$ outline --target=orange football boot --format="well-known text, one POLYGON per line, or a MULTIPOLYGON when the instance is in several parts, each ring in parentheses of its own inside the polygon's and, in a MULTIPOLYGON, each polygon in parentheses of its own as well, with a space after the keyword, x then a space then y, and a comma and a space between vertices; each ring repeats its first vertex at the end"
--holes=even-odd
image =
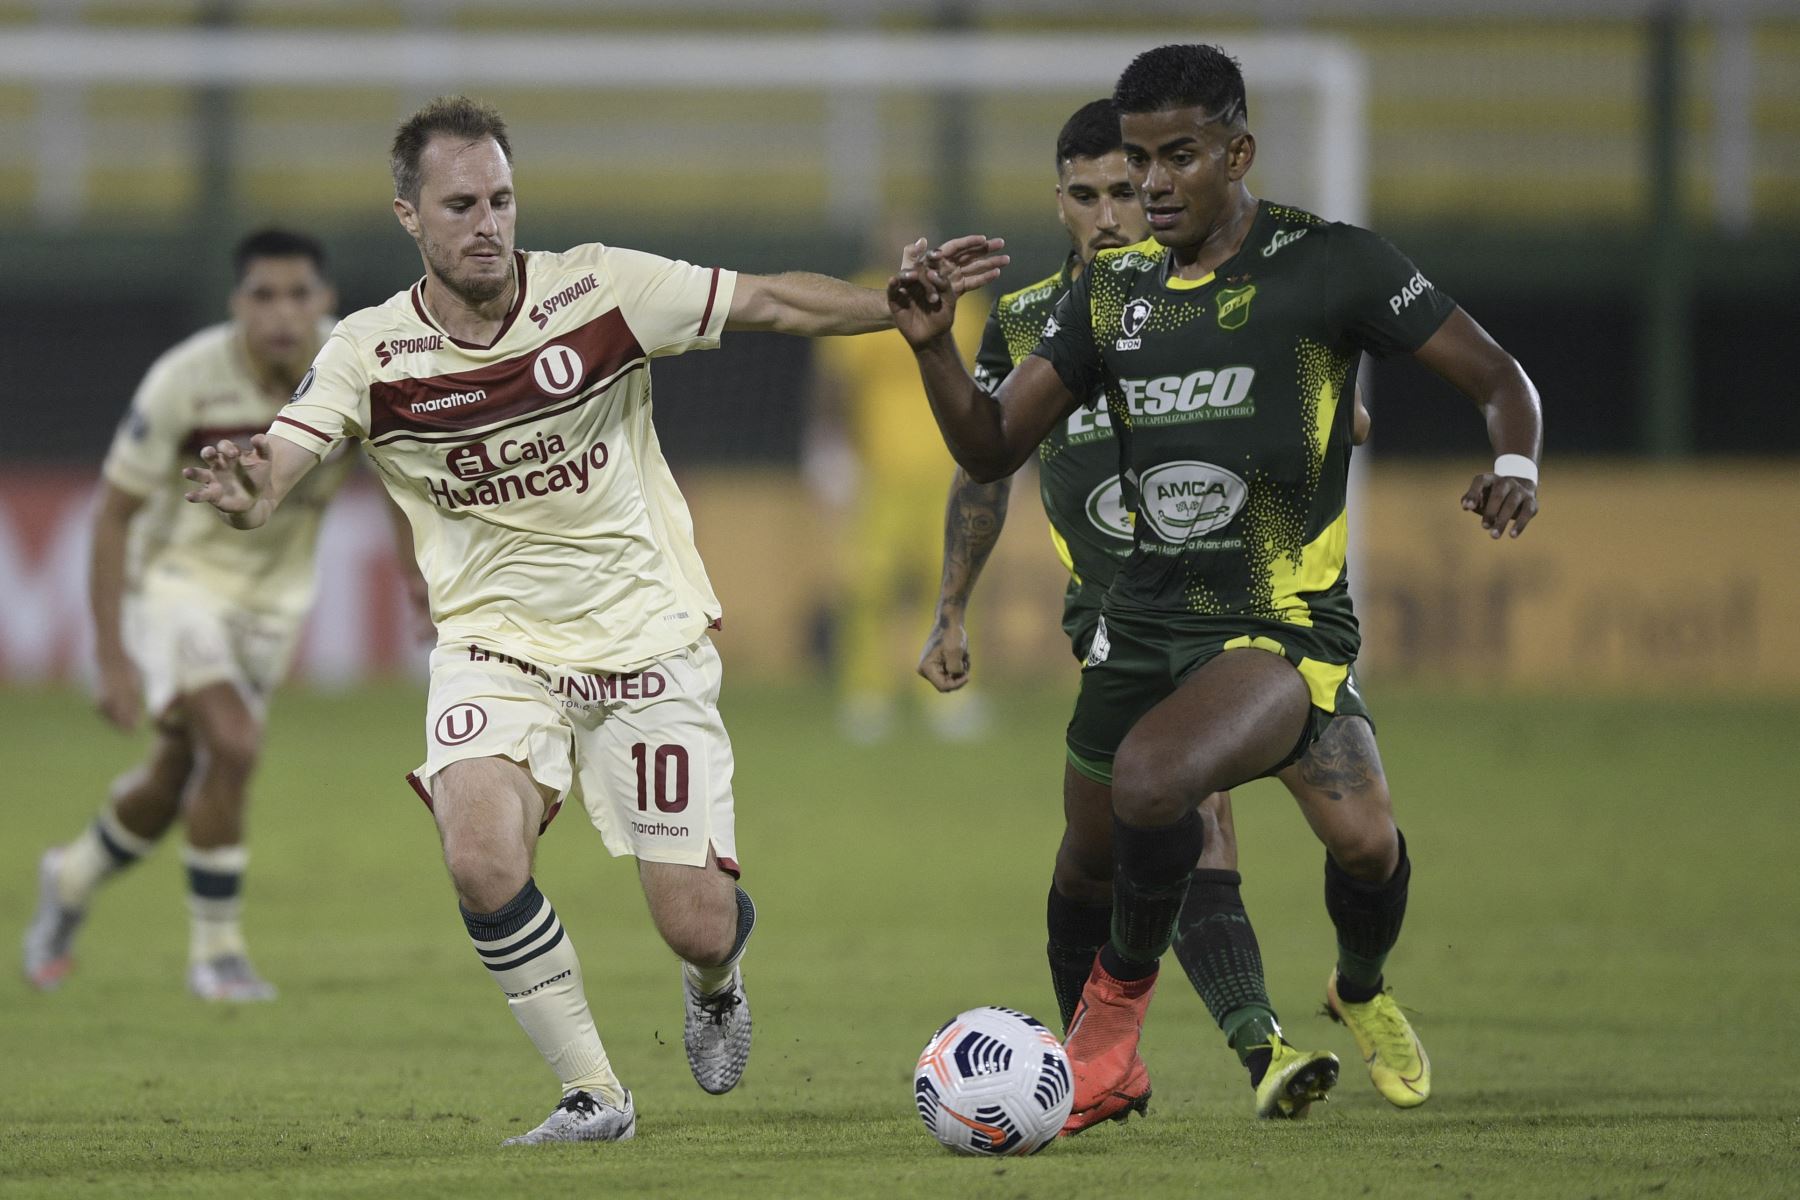
POLYGON ((1154 990, 1157 974, 1131 982, 1117 980, 1104 969, 1097 957, 1064 1040, 1074 1077, 1073 1101, 1070 1115, 1062 1129, 1062 1136, 1071 1136, 1106 1120, 1123 1121, 1133 1112, 1146 1116, 1151 1090, 1147 1068, 1137 1051, 1143 1023, 1154 990))

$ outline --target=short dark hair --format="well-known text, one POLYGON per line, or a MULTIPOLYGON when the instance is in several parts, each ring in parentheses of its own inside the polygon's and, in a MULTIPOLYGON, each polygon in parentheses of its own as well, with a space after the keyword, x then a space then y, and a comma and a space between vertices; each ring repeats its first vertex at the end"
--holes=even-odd
POLYGON ((1139 54, 1121 74, 1112 97, 1120 113, 1158 112, 1176 108, 1203 107, 1216 122, 1247 121, 1247 104, 1241 65, 1217 46, 1201 44, 1169 44, 1139 54))
POLYGON ((1060 131, 1056 144, 1056 163, 1059 171, 1064 160, 1076 158, 1097 158, 1120 149, 1122 144, 1118 112, 1113 100, 1109 97, 1094 100, 1084 105, 1069 118, 1060 131))
POLYGON ((234 280, 241 284, 252 262, 263 259, 305 258, 311 262, 322 277, 325 273, 326 253, 321 241, 309 235, 277 228, 264 228, 251 233, 238 242, 233 252, 234 280))
POLYGON ((390 163, 397 196, 416 204, 421 190, 420 158, 431 138, 439 133, 469 141, 491 139, 496 141, 510 165, 512 155, 505 121, 494 107, 466 96, 456 95, 435 98, 399 126, 391 148, 390 163))

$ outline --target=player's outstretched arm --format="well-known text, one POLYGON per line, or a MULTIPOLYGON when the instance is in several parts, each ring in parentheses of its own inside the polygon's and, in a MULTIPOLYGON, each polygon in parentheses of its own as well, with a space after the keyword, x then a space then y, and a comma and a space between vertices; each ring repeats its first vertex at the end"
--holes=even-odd
POLYGON ((970 375, 951 336, 956 299, 941 265, 929 260, 899 273, 888 282, 887 299, 896 326, 914 350, 929 402, 951 455, 974 482, 989 483, 1009 477, 1021 466, 1058 421, 1074 410, 1078 402, 1046 359, 1030 355, 1011 372, 993 396, 981 389, 970 375))
POLYGON ((953 478, 946 507, 942 578, 934 622, 920 659, 917 672, 942 693, 959 689, 968 682, 971 667, 965 621, 968 600, 1005 522, 1012 479, 977 484, 959 467, 953 478))
MULTIPOLYGON (((882 293, 828 276, 804 272, 789 272, 771 276, 739 275, 724 328, 731 331, 768 331, 815 337, 866 333, 891 328, 894 323, 882 293)), ((991 283, 1010 260, 1003 252, 1004 240, 971 235, 950 241, 930 253, 942 266, 956 295, 991 283)), ((904 249, 903 263, 908 265, 925 254, 922 241, 904 249)))
POLYGON ((1542 450, 1542 411, 1537 390, 1518 362, 1500 346, 1459 306, 1413 356, 1473 400, 1484 414, 1493 451, 1497 455, 1496 470, 1477 475, 1462 498, 1463 509, 1480 515, 1482 527, 1498 540, 1511 526, 1511 536, 1518 537, 1538 511, 1536 465, 1542 450))
POLYGON ((200 451, 204 466, 183 468, 182 476, 197 486, 184 494, 187 502, 211 504, 236 528, 251 529, 263 526, 292 487, 321 460, 312 453, 287 439, 259 434, 252 438, 249 450, 241 450, 233 441, 221 441, 200 451))

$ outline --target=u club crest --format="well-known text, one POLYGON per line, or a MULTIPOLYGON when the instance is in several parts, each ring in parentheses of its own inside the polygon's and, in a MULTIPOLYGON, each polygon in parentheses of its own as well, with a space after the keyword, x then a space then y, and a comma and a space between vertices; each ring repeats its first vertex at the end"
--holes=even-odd
POLYGON ((585 368, 580 356, 574 349, 566 345, 556 344, 544 348, 537 356, 532 367, 533 377, 540 391, 547 396, 559 397, 574 391, 584 378, 585 368))

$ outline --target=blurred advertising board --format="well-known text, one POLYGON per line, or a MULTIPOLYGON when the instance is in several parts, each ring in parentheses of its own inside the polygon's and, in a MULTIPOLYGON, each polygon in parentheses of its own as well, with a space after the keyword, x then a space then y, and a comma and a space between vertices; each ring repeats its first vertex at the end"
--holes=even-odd
MULTIPOLYGON (((1612 692, 1800 692, 1800 555, 1789 541, 1788 523, 1800 514, 1800 470, 1793 464, 1725 463, 1697 466, 1551 462, 1542 488, 1543 512, 1523 539, 1492 543, 1458 506, 1468 470, 1376 462, 1361 501, 1355 572, 1365 636, 1364 673, 1373 681, 1612 692)), ((815 673, 839 587, 836 547, 854 534, 853 522, 817 503, 791 472, 755 468, 684 473, 700 548, 726 612, 718 643, 735 678, 792 679, 815 673)), ((85 566, 93 477, 83 471, 9 467, 0 481, 0 683, 85 680, 90 670, 85 566)), ((318 601, 295 666, 298 678, 336 687, 376 676, 422 675, 425 648, 412 624, 380 494, 365 478, 335 502, 322 536, 318 601)), ((981 583, 970 626, 978 678, 1074 683, 1075 666, 1057 623, 1063 580, 1030 479, 1018 483, 1006 533, 981 583)), ((895 670, 910 676, 930 620, 936 569, 928 564, 910 595, 899 597, 891 644, 895 670)), ((941 529, 942 509, 932 508, 919 521, 941 529)))

